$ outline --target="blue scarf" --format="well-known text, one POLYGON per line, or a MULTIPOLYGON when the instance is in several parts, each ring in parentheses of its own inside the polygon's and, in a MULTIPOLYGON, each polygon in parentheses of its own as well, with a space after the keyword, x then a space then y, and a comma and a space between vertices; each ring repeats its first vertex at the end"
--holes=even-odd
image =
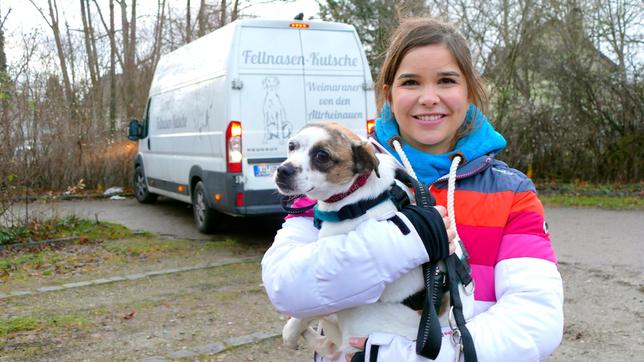
MULTIPOLYGON (((473 123, 474 128, 472 132, 458 140, 455 147, 451 152, 443 154, 430 154, 419 150, 401 141, 402 147, 420 181, 428 185, 449 172, 451 162, 450 156, 458 151, 464 156, 466 161, 473 160, 481 156, 493 153, 497 153, 506 147, 506 142, 503 136, 494 129, 485 116, 476 106, 470 103, 466 115, 466 123, 473 123)), ((391 138, 400 136, 397 122, 391 112, 389 104, 385 103, 380 117, 376 121, 375 127, 377 139, 386 149, 400 161, 400 158, 388 143, 391 138)))

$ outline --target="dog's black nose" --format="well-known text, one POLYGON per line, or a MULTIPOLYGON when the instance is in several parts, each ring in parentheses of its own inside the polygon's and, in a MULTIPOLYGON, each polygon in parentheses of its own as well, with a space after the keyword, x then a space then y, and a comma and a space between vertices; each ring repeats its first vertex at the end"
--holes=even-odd
POLYGON ((292 164, 288 163, 280 165, 277 169, 277 175, 279 178, 283 178, 292 176, 296 173, 296 169, 292 164))

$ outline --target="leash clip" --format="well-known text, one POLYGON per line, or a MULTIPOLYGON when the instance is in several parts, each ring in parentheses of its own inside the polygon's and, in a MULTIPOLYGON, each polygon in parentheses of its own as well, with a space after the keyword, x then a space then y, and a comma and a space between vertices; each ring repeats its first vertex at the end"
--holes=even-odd
POLYGON ((472 280, 469 284, 463 286, 464 288, 465 293, 469 296, 470 294, 471 296, 474 291, 474 284, 472 280))
POLYGON ((456 347, 456 354, 455 361, 460 362, 462 351, 463 353, 464 347, 461 333, 454 319, 453 310, 454 306, 450 306, 450 310, 448 316, 448 320, 449 326, 452 331, 451 340, 452 344, 456 347))

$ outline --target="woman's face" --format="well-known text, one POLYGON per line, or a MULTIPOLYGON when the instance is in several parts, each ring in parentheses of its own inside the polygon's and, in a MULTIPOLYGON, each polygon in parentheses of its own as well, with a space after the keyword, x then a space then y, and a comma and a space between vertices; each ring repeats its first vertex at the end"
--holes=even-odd
POLYGON ((453 140, 457 131, 464 121, 467 109, 470 102, 466 80, 452 54, 444 43, 417 47, 409 51, 404 57, 395 75, 391 89, 386 85, 384 91, 389 97, 388 101, 399 125, 400 133, 405 142, 417 149, 433 154, 448 153, 451 149, 453 140))

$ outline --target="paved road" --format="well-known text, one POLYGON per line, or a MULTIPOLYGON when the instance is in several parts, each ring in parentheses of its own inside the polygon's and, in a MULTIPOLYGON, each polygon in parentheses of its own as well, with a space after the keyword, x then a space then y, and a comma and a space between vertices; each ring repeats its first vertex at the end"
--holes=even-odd
MULTIPOLYGON (((595 268, 608 267, 623 267, 640 272, 644 272, 644 255, 641 243, 644 237, 644 211, 618 211, 595 209, 565 208, 546 208, 546 216, 557 256, 562 261, 569 263, 580 263, 595 268)), ((49 204, 35 205, 41 213, 65 215, 69 214, 118 223, 135 230, 144 230, 171 237, 208 240, 219 239, 220 235, 206 235, 199 233, 193 225, 191 208, 186 204, 161 197, 155 205, 141 205, 133 199, 119 200, 99 200, 65 201, 49 204)), ((262 235, 270 240, 272 236, 265 235, 280 223, 278 219, 268 220, 260 218, 249 219, 237 218, 233 221, 233 232, 261 231, 262 235), (256 229, 258 224, 263 227, 256 229)))
MULTIPOLYGON (((223 235, 206 235, 198 232, 193 222, 192 209, 188 204, 161 197, 155 204, 140 204, 133 198, 122 200, 96 199, 73 201, 63 201, 51 203, 35 203, 28 206, 34 214, 41 217, 55 215, 59 216, 74 215, 84 218, 95 219, 121 224, 133 230, 153 232, 165 237, 200 240, 220 240, 223 235)), ((274 234, 282 220, 277 218, 255 218, 228 218, 231 225, 229 233, 241 234, 252 238, 263 237, 267 242, 271 241, 274 234)), ((19 216, 24 214, 24 205, 16 205, 13 214, 19 216)))
POLYGON ((623 267, 644 273, 644 249, 642 245, 644 238, 644 211, 621 211, 594 209, 570 208, 546 208, 546 216, 555 250, 559 260, 571 263, 578 263, 597 268, 608 267, 623 267))

